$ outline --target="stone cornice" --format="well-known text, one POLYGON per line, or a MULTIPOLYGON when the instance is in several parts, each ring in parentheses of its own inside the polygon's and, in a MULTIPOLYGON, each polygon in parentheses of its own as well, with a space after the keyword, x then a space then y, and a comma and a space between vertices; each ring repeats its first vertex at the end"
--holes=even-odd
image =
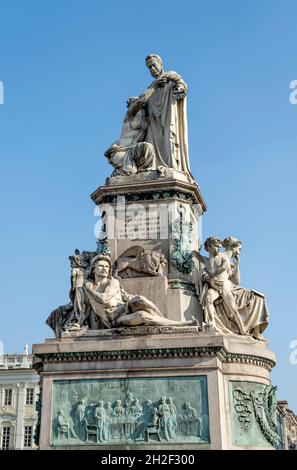
POLYGON ((90 195, 95 204, 110 203, 116 202, 117 195, 125 196, 127 201, 134 202, 144 200, 160 200, 176 198, 182 201, 188 201, 195 204, 200 203, 204 213, 208 209, 202 195, 200 189, 197 184, 188 183, 177 180, 158 180, 144 184, 144 182, 137 182, 133 183, 133 192, 131 189, 131 184, 123 185, 125 184, 110 186, 106 185, 99 188, 90 195))
POLYGON ((248 364, 266 368, 266 369, 270 371, 276 364, 275 361, 271 360, 267 358, 255 355, 251 355, 227 352, 225 357, 223 361, 225 363, 235 363, 248 364))
POLYGON ((228 352, 223 346, 204 346, 200 347, 176 348, 160 348, 129 350, 107 351, 92 351, 58 352, 38 354, 37 358, 41 361, 36 361, 34 367, 39 371, 42 363, 82 362, 89 361, 107 361, 157 359, 192 358, 193 357, 216 357, 224 363, 236 363, 245 364, 263 367, 269 371, 275 366, 275 362, 268 358, 255 355, 251 355, 228 352))

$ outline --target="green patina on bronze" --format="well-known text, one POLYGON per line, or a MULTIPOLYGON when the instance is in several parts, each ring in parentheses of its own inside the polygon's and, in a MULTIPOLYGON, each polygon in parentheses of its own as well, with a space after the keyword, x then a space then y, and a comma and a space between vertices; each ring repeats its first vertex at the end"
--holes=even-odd
POLYGON ((206 376, 196 376, 194 377, 176 377, 84 380, 55 380, 53 386, 52 425, 51 442, 53 446, 76 446, 144 444, 167 444, 186 443, 209 444, 209 419, 206 376))
POLYGON ((171 282, 169 286, 171 290, 172 289, 181 289, 185 291, 190 295, 197 295, 196 289, 194 285, 195 284, 184 283, 181 281, 174 281, 176 282, 171 282))
POLYGON ((34 443, 38 446, 39 446, 40 434, 41 414, 42 393, 42 389, 40 389, 40 390, 37 396, 39 396, 38 397, 36 401, 35 407, 37 414, 37 424, 36 422, 34 437, 33 435, 34 443))
POLYGON ((183 218, 182 211, 180 217, 177 221, 172 224, 172 230, 174 237, 174 244, 175 248, 172 257, 172 262, 175 266, 180 273, 189 274, 193 271, 194 267, 193 253, 191 248, 193 239, 192 235, 193 227, 191 222, 186 222, 183 218))
POLYGON ((242 446, 276 447, 279 441, 279 437, 277 433, 276 420, 276 398, 275 394, 276 388, 275 386, 249 382, 230 382, 231 413, 232 419, 232 431, 233 445, 242 446))
MULTIPOLYGON (((183 201, 189 202, 192 204, 196 204, 197 202, 193 194, 185 192, 180 191, 176 189, 172 189, 165 191, 155 191, 134 193, 129 194, 125 194, 125 199, 127 202, 142 201, 154 200, 177 199, 183 201)), ((105 195, 102 199, 101 203, 108 203, 113 204, 117 203, 117 199, 119 195, 105 195)))
POLYGON ((97 253, 99 254, 103 254, 110 255, 110 251, 108 238, 106 237, 102 239, 97 239, 96 245, 97 243, 97 253))

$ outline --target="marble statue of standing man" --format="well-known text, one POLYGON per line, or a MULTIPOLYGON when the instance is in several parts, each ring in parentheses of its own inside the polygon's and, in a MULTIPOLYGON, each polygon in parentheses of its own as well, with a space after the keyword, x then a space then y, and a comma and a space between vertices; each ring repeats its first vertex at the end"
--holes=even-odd
POLYGON ((186 109, 186 102, 187 86, 181 77, 175 72, 164 72, 162 60, 157 54, 151 54, 146 57, 146 64, 151 74, 155 80, 151 86, 155 86, 156 90, 148 100, 148 126, 146 140, 154 145, 156 155, 157 165, 168 167, 178 170, 190 175, 188 149, 188 135, 186 109))
POLYGON ((186 96, 188 88, 182 77, 175 72, 165 72, 163 69, 163 63, 161 57, 155 54, 151 54, 146 57, 146 64, 154 80, 148 89, 138 100, 139 106, 135 103, 129 114, 133 114, 133 108, 137 111, 144 101, 146 102, 147 116, 147 132, 145 138, 145 142, 151 143, 154 148, 156 160, 155 165, 158 170, 165 167, 180 171, 186 174, 191 181, 192 177, 189 166, 188 143, 188 134, 186 108, 186 96))

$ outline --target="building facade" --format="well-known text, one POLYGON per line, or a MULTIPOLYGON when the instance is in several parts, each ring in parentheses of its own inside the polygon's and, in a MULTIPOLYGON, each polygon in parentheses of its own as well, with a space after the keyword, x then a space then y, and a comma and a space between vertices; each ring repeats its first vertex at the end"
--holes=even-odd
POLYGON ((33 356, 28 354, 28 348, 26 345, 22 354, 8 354, 0 357, 0 450, 23 449, 37 449, 33 439, 37 422, 36 402, 38 398, 39 388, 38 384, 39 378, 36 372, 32 367, 33 356))
POLYGON ((285 401, 277 401, 277 419, 278 433, 280 437, 280 442, 278 448, 280 450, 297 450, 297 416, 290 410, 288 406, 288 402, 284 400, 285 401))

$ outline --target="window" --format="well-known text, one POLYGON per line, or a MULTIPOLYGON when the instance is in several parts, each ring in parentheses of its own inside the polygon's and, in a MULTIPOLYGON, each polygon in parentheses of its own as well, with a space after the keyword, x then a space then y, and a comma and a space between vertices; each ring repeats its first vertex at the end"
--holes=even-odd
POLYGON ((8 426, 2 428, 2 441, 1 446, 2 450, 9 450, 10 444, 10 427, 8 426))
POLYGON ((12 405, 12 389, 5 389, 4 404, 6 406, 12 405))
POLYGON ((22 359, 24 359, 20 356, 17 357, 17 362, 20 363, 22 363, 22 359))
POLYGON ((7 360, 7 362, 14 363, 15 362, 15 358, 13 357, 8 357, 7 360))
POLYGON ((34 389, 32 388, 27 388, 26 391, 26 405, 33 405, 34 403, 34 389))
POLYGON ((25 426, 24 429, 24 447, 32 447, 32 435, 33 431, 32 426, 25 426))

